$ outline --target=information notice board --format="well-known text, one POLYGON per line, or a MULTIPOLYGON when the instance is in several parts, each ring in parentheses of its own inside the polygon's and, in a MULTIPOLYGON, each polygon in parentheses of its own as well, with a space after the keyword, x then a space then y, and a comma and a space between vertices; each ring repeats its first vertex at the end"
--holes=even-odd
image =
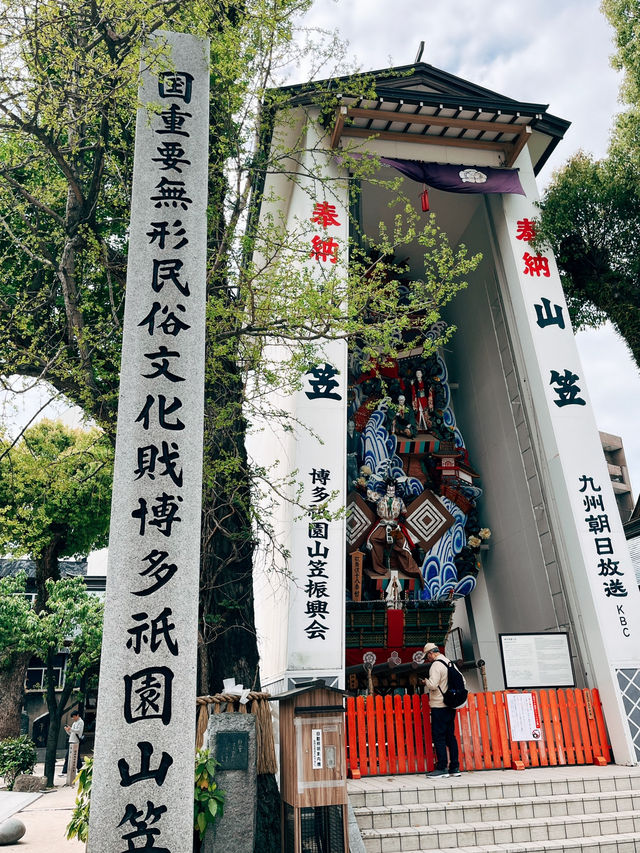
POLYGON ((575 687, 575 680, 569 646, 568 636, 566 632, 500 634, 499 638, 505 684, 505 689, 517 689, 575 687))

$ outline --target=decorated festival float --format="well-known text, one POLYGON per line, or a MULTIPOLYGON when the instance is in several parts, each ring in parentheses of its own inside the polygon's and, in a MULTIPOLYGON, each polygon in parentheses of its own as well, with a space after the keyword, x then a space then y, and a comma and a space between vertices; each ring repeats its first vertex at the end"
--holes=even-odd
MULTIPOLYGON (((396 179, 403 175, 403 191, 427 223, 432 212, 454 251, 461 246, 482 259, 466 274, 467 284, 430 324, 399 328, 393 357, 336 336, 321 340, 297 391, 274 397, 273 408, 285 413, 288 425, 261 423, 249 450, 262 467, 290 479, 289 497, 276 500, 272 535, 283 559, 258 561, 254 585, 263 688, 276 695, 316 678, 355 694, 415 692, 424 642, 434 641, 464 665, 471 690, 500 691, 509 687, 502 638, 515 637, 514 648, 524 649, 526 637, 562 637, 568 663, 564 673, 554 675, 555 656, 542 652, 544 676, 529 666, 529 652, 506 662, 520 668, 517 687, 586 687, 599 689, 616 761, 634 763, 640 755, 640 708, 626 700, 640 689, 640 659, 635 634, 640 602, 553 255, 535 242, 536 176, 569 126, 541 104, 516 101, 423 63, 371 73, 365 93, 355 94, 353 77, 279 90, 273 104, 287 103, 286 119, 276 106, 264 146, 282 152, 297 143, 297 156, 281 156, 282 170, 264 175, 259 221, 277 223, 300 244, 291 262, 316 280, 319 292, 350 276, 358 252, 367 256, 380 233, 394 234, 396 179)), ((409 299, 417 320, 428 318, 431 305, 414 301, 425 279, 438 280, 418 237, 397 247, 388 239, 386 252, 400 299, 409 299)))
MULTIPOLYGON (((421 344, 400 353, 398 358, 361 373, 356 352, 350 357, 347 441, 347 512, 346 535, 348 562, 346 598, 346 681, 349 690, 374 690, 381 693, 402 688, 416 688, 423 646, 428 640, 444 646, 451 629, 456 601, 473 592, 481 565, 480 548, 490 537, 490 529, 480 526, 477 502, 482 492, 454 414, 446 365, 441 354, 424 355, 421 344)), ((459 660, 463 652, 461 644, 452 651, 459 660)))

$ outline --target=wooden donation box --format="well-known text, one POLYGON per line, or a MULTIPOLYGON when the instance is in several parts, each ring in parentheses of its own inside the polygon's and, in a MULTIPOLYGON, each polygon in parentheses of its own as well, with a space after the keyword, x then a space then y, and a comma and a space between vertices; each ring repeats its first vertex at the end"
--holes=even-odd
POLYGON ((280 703, 280 766, 283 828, 282 837, 282 853, 348 853, 348 842, 344 694, 343 690, 326 686, 324 680, 314 680, 272 698, 280 703))

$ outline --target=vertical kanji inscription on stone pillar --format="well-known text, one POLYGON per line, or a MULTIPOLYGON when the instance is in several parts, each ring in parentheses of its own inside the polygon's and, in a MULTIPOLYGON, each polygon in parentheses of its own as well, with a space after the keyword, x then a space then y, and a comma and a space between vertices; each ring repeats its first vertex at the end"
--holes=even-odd
POLYGON ((88 850, 92 853, 124 853, 133 849, 192 853, 198 583, 202 463, 209 75, 209 42, 182 33, 158 33, 144 59, 137 121, 116 453, 88 850))

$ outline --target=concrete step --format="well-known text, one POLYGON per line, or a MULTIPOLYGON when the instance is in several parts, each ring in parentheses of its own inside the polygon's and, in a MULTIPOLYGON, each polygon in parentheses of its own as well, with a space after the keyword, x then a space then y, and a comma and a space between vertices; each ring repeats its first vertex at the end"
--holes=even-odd
MULTIPOLYGON (((577 839, 541 842, 525 844, 507 844, 474 846, 459 848, 457 853, 638 853, 640 849, 640 833, 611 836, 601 836, 585 839, 577 839)), ((408 846, 401 847, 403 851, 420 851, 424 849, 419 846, 411 846, 413 840, 406 837, 405 841, 408 846)), ((433 849, 429 853, 448 853, 443 849, 433 849)), ((389 848, 383 847, 384 853, 394 851, 399 848, 389 848)), ((374 849, 378 853, 379 848, 372 848, 366 847, 367 853, 371 853, 374 849)))
POLYGON ((417 802, 410 804, 405 803, 395 806, 359 807, 353 809, 361 829, 383 829, 398 827, 465 823, 470 824, 495 821, 513 821, 526 819, 592 815, 604 815, 610 813, 640 811, 640 790, 629 790, 598 793, 526 798, 508 798, 451 802, 417 802))
POLYGON ((514 844, 531 853, 533 843, 543 849, 549 841, 561 844, 557 849, 563 850, 562 843, 569 845, 568 849, 581 850, 581 842, 604 836, 621 837, 637 835, 640 840, 640 810, 624 812, 512 820, 481 821, 431 825, 427 823, 428 813, 423 824, 402 825, 402 821, 412 819, 410 810, 395 816, 398 822, 390 827, 382 829, 360 829, 367 853, 394 853, 407 850, 458 850, 475 847, 512 845, 504 849, 511 850, 514 844))
MULTIPOLYGON (((402 777, 393 777, 394 782, 400 780, 398 784, 387 784, 377 783, 377 779, 368 779, 364 790, 351 783, 348 797, 354 808, 385 806, 420 803, 478 801, 502 799, 543 798, 606 792, 640 790, 640 773, 639 769, 616 768, 616 773, 600 773, 590 766, 581 779, 569 774, 563 775, 563 768, 553 768, 554 772, 545 779, 527 780, 525 771, 522 781, 515 779, 516 771, 509 772, 509 781, 492 781, 493 773, 467 773, 453 779, 427 780, 424 776, 402 777)), ((388 783, 388 777, 381 777, 388 783)), ((575 772, 578 768, 570 768, 575 772)))

